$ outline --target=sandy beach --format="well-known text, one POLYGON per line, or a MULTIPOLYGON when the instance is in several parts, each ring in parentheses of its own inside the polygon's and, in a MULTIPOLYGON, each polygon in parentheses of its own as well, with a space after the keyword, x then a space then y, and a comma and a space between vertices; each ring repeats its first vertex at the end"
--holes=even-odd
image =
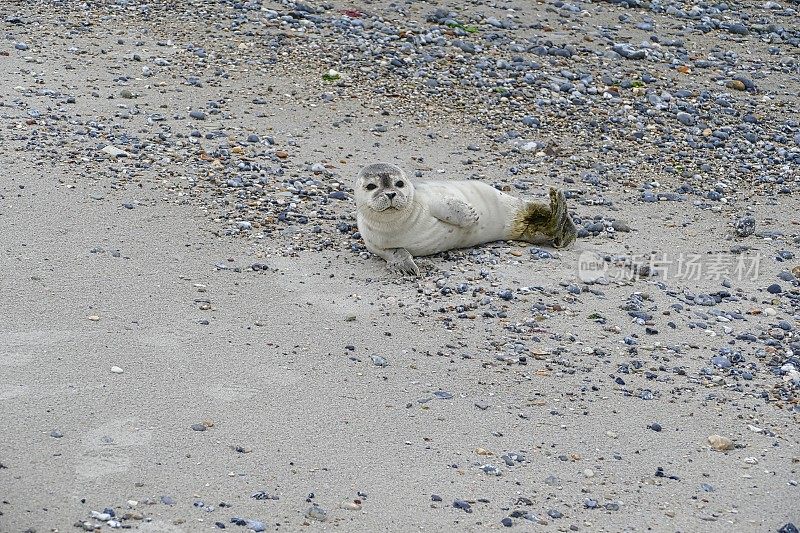
POLYGON ((800 269, 798 265, 800 149, 797 2, 731 2, 727 11, 665 2, 194 2, 6 2, 0 9, 4 38, 0 52, 0 532, 110 531, 120 527, 149 532, 242 531, 677 531, 797 532, 800 470, 800 269), (354 218, 353 180, 361 167, 376 160, 397 163, 414 179, 476 179, 523 198, 544 199, 550 186, 565 189, 580 238, 569 250, 503 241, 418 259, 420 278, 398 277, 365 249, 354 218))

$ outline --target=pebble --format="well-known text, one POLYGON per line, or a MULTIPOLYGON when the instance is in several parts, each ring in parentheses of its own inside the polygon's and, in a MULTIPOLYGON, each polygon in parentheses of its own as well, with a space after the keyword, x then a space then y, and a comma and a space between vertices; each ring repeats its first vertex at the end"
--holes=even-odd
POLYGON ((739 91, 745 91, 747 88, 745 84, 740 80, 731 80, 726 83, 726 87, 739 91))
POLYGON ((130 154, 124 150, 118 148, 111 145, 108 145, 101 149, 101 152, 108 155, 113 158, 124 157, 128 157, 130 154))
POLYGON ((201 110, 192 110, 189 114, 190 117, 197 120, 205 120, 206 118, 206 113, 201 110))
POLYGON ((460 509, 468 513, 472 512, 471 504, 465 500, 456 499, 453 503, 453 507, 459 509, 460 509))
POLYGON ((756 226, 756 222, 754 217, 750 216, 745 216, 740 218, 736 220, 735 226, 736 234, 740 237, 747 237, 755 233, 756 226))
POLYGON ((486 464, 479 467, 482 471, 488 475, 494 476, 498 476, 498 477, 502 475, 502 471, 494 465, 490 464, 486 464))
POLYGON ((306 512, 306 517, 319 521, 326 521, 328 517, 328 511, 316 505, 311 506, 306 512))
POLYGON ((684 112, 680 112, 675 116, 681 123, 687 126, 693 126, 695 123, 695 118, 691 114, 684 112))
POLYGON ((556 486, 560 484, 561 482, 559 478, 553 475, 549 475, 544 481, 545 484, 549 486, 556 486))
POLYGON ((730 368, 732 365, 731 361, 725 356, 716 356, 712 357, 711 361, 714 366, 725 369, 726 368, 730 368))
POLYGON ((631 230, 627 223, 623 221, 619 220, 614 220, 611 225, 614 230, 618 232, 630 232, 631 230))
POLYGON ((371 355, 371 359, 374 365, 378 367, 384 367, 388 366, 388 362, 384 357, 377 355, 371 355))
POLYGON ((360 503, 352 501, 346 501, 341 503, 340 502, 340 507, 345 510, 358 511, 362 509, 362 505, 360 503))
POLYGON ((262 532, 266 530, 265 526, 262 522, 254 520, 246 520, 245 523, 246 527, 255 532, 258 533, 262 532))
POLYGON ((637 60, 647 58, 647 51, 643 49, 639 49, 635 48, 629 44, 624 43, 622 44, 615 44, 613 47, 613 51, 619 54, 623 57, 627 59, 637 60))
POLYGON ((726 437, 718 435, 711 435, 707 439, 712 449, 716 451, 728 451, 733 449, 734 445, 732 440, 726 437))
POLYGON ((118 366, 112 366, 110 369, 111 372, 117 374, 121 374, 124 372, 123 369, 118 366))

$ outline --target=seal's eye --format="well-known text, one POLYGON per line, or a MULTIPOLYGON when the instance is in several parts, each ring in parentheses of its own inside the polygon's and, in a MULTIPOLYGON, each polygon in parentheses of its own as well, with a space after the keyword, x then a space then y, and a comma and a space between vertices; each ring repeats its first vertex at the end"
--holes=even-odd
POLYGON ((405 185, 403 181, 401 179, 399 182, 398 180, 395 184, 396 187, 401 188, 405 185))
POLYGON ((366 190, 372 191, 373 190, 377 189, 377 185, 371 183, 366 186, 366 190))

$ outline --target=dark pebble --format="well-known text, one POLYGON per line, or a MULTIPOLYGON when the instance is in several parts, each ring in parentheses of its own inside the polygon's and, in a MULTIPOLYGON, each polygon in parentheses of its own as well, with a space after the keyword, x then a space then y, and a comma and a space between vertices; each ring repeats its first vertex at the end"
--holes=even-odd
POLYGON ((778 284, 772 284, 767 287, 767 291, 771 294, 779 294, 783 291, 782 290, 781 286, 778 284))
POLYGON ((454 500, 453 505, 454 508, 461 509, 465 511, 466 512, 471 513, 472 511, 470 503, 465 500, 460 500, 456 499, 458 500, 454 500))
POLYGON ((755 232, 756 224, 755 218, 751 216, 745 216, 738 219, 735 224, 735 228, 736 234, 740 237, 746 237, 753 234, 755 232))

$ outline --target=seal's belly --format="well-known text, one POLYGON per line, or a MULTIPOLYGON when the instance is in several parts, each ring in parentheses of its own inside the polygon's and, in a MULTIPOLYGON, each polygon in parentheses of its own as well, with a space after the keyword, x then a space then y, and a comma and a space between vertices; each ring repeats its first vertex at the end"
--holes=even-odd
POLYGON ((433 254, 455 248, 471 246, 477 244, 474 237, 475 229, 465 229, 442 222, 429 215, 416 227, 419 231, 407 235, 397 241, 404 243, 404 247, 414 256, 421 256, 433 254))
POLYGON ((422 256, 429 255, 452 249, 469 247, 506 238, 507 230, 503 217, 498 217, 498 213, 484 213, 479 211, 480 219, 478 223, 468 228, 464 228, 443 222, 427 213, 421 214, 415 222, 413 232, 409 231, 397 236, 397 247, 404 247, 413 256, 422 256))

